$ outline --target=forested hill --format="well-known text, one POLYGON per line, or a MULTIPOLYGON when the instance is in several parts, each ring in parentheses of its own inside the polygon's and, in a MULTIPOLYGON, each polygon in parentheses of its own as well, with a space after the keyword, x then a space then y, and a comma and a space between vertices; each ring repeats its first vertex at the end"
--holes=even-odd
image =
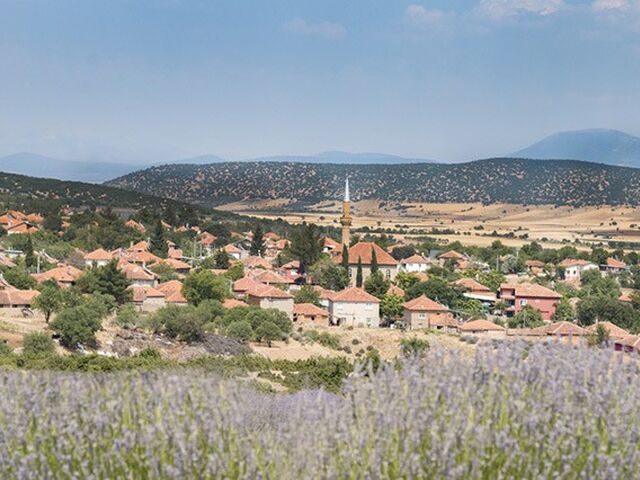
MULTIPOLYGON (((0 200, 14 204, 31 202, 38 203, 54 203, 68 205, 74 207, 107 206, 118 208, 137 209, 143 207, 148 207, 154 209, 161 207, 169 201, 147 194, 138 192, 122 190, 112 187, 72 181, 64 181, 47 178, 39 178, 0 172, 0 200)), ((176 205, 181 202, 170 201, 176 205)))
POLYGON ((640 169, 613 166, 579 161, 551 160, 544 161, 508 158, 497 158, 457 164, 352 165, 254 162, 228 162, 206 165, 166 165, 139 171, 108 182, 112 186, 195 203, 211 205, 244 199, 285 198, 303 202, 341 199, 345 176, 350 176, 353 200, 374 199, 403 202, 467 202, 572 205, 576 206, 597 205, 640 204, 640 169))

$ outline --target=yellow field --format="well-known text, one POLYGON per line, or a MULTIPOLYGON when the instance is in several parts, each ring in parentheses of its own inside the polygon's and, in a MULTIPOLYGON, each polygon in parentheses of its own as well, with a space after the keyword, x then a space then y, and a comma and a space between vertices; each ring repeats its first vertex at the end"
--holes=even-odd
MULTIPOLYGON (((489 235, 494 230, 502 235, 512 232, 517 236, 528 234, 528 239, 501 238, 504 244, 518 246, 536 239, 549 246, 556 246, 564 240, 573 241, 577 239, 587 242, 614 240, 630 242, 640 242, 640 210, 628 207, 586 207, 582 208, 545 206, 527 206, 507 204, 496 204, 485 206, 476 203, 468 204, 448 204, 414 203, 381 205, 380 201, 362 201, 353 203, 354 227, 369 227, 421 229, 429 231, 433 228, 455 230, 454 234, 437 236, 444 239, 458 240, 471 245, 488 245, 497 238, 489 235)), ((290 212, 280 209, 289 201, 279 201, 239 202, 218 207, 223 210, 264 218, 282 218, 293 223, 305 221, 325 225, 339 226, 340 202, 322 202, 303 211, 290 212)))

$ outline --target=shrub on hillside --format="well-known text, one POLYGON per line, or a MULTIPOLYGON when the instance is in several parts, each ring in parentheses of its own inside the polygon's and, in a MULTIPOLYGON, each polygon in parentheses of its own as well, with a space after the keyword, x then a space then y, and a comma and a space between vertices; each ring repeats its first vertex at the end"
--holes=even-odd
POLYGON ((36 356, 51 355, 55 353, 55 345, 53 340, 49 334, 43 333, 31 333, 24 336, 23 343, 23 355, 28 356, 36 356))

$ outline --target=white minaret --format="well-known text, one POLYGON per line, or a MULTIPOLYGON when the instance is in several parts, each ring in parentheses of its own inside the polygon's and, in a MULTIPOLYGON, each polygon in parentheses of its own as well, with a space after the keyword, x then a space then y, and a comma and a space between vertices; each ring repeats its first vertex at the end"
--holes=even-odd
POLYGON ((349 249, 350 243, 350 228, 352 224, 352 221, 350 213, 350 198, 349 183, 349 179, 347 176, 345 184, 345 190, 343 202, 343 214, 340 220, 342 227, 342 233, 341 238, 343 247, 345 246, 349 249))

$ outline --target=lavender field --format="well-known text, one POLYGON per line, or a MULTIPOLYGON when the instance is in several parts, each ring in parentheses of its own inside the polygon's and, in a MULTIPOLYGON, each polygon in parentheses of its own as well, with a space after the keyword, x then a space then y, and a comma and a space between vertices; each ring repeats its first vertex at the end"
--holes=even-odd
POLYGON ((430 351, 424 359, 403 362, 401 366, 381 368, 376 374, 362 370, 348 379, 341 395, 309 390, 290 395, 261 393, 240 381, 222 381, 212 374, 197 371, 100 374, 0 371, 0 478, 45 478, 259 478, 282 479, 319 478, 639 478, 640 470, 638 443, 640 439, 640 373, 636 359, 604 350, 571 348, 548 344, 506 346, 480 348, 474 360, 441 351, 430 351))

